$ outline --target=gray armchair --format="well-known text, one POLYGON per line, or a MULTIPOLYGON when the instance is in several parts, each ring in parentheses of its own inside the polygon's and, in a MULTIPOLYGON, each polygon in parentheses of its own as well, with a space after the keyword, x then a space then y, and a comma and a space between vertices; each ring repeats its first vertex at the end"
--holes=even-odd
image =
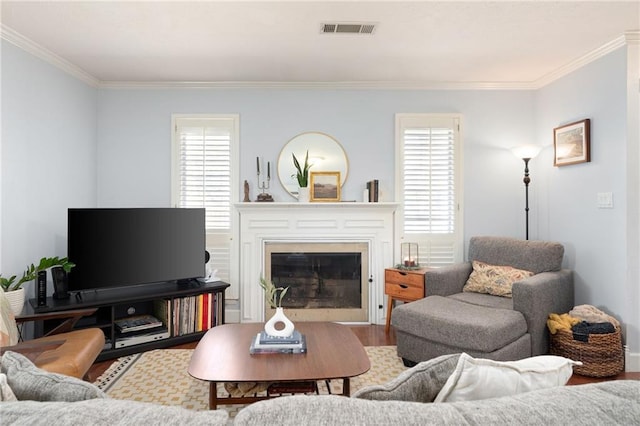
POLYGON ((548 353, 549 340, 546 322, 549 313, 567 313, 574 305, 573 277, 571 270, 561 269, 564 247, 558 243, 538 241, 529 241, 499 237, 472 237, 469 244, 468 262, 430 270, 425 274, 425 298, 396 307, 392 312, 391 322, 396 330, 398 355, 409 365, 447 354, 465 352, 474 357, 485 358, 503 361, 515 360, 548 353), (533 276, 513 283, 512 298, 462 291, 472 271, 473 259, 492 265, 508 266, 533 272, 533 276))

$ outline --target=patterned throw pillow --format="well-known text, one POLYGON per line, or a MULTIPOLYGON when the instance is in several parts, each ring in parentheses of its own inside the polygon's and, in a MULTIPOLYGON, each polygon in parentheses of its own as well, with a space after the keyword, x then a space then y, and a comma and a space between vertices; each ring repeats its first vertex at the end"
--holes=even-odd
POLYGON ((464 292, 471 292, 482 293, 505 297, 512 297, 512 287, 513 283, 532 276, 533 272, 514 268, 509 266, 497 266, 478 261, 472 261, 473 270, 463 289, 464 292))

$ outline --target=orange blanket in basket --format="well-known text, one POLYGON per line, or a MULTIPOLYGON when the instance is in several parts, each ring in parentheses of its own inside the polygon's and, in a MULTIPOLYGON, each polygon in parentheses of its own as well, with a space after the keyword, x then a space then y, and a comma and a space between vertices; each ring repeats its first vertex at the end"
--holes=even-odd
POLYGON ((550 313, 547 322, 547 326, 549 329, 551 334, 556 334, 558 329, 562 329, 571 330, 573 325, 580 323, 581 321, 579 318, 573 317, 568 314, 560 314, 550 313))

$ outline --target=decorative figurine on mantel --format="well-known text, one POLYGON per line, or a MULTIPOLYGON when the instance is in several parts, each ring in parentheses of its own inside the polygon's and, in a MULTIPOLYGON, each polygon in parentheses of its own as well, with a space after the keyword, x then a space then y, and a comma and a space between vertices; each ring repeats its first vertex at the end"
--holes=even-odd
POLYGON ((243 202, 251 202, 249 195, 249 184, 247 180, 244 180, 244 197, 243 202))
POLYGON ((260 159, 261 158, 257 157, 257 166, 258 188, 263 191, 260 195, 259 193, 256 200, 258 202, 273 202, 274 200, 270 194, 265 192, 270 186, 270 162, 267 163, 267 180, 260 183, 260 177, 261 173, 260 168, 260 159))

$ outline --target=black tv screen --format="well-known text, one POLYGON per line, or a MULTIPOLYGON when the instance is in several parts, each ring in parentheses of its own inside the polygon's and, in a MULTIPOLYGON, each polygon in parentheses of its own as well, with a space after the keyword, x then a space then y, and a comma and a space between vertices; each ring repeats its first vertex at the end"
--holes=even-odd
POLYGON ((119 287, 161 282, 186 280, 203 277, 205 273, 205 209, 169 208, 107 208, 77 209, 73 208, 68 210, 68 259, 77 265, 69 272, 68 280, 69 290, 76 291, 108 287, 119 287))

